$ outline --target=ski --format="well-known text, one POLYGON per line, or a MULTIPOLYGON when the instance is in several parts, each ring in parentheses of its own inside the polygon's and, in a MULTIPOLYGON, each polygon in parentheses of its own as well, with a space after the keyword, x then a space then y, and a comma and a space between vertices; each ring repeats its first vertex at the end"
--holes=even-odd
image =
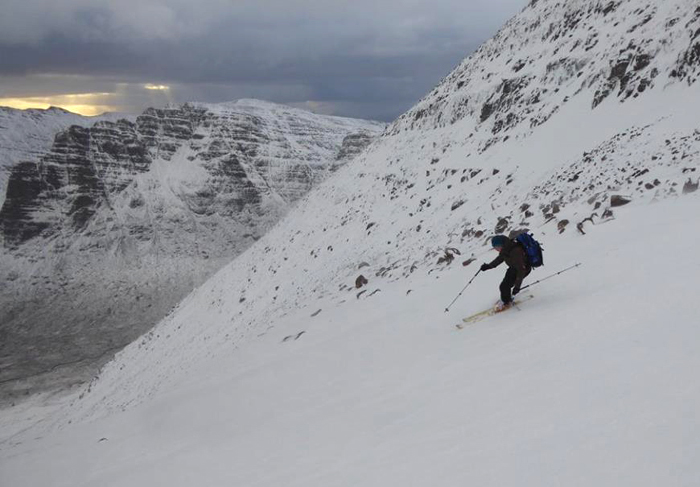
POLYGON ((514 302, 512 306, 501 311, 497 311, 493 306, 487 309, 472 315, 463 319, 463 323, 456 324, 456 328, 460 330, 471 324, 478 322, 486 318, 509 310, 533 298, 535 296, 530 294, 517 298, 514 302))

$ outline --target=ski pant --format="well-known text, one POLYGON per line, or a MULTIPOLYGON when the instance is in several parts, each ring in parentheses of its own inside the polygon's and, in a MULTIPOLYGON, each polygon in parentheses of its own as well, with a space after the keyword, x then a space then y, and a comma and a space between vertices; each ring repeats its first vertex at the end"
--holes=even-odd
MULTIPOLYGON (((517 272, 513 267, 509 267, 499 287, 501 295, 501 301, 505 304, 509 304, 512 300, 511 289, 512 289, 517 279, 517 272)), ((529 275, 529 269, 527 273, 529 275)))

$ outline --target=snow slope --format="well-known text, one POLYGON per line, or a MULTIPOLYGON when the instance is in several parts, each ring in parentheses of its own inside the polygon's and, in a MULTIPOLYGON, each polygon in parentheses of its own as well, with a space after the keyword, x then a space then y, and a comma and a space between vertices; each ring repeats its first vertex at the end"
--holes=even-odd
MULTIPOLYGON (((382 285, 382 294, 367 300, 324 298, 290 312, 244 348, 206 336, 206 327, 196 341, 208 351, 223 349, 216 359, 193 368, 150 401, 118 414, 36 438, 25 434, 5 442, 0 453, 0 479, 4 485, 101 486, 195 485, 322 486, 449 485, 569 485, 692 486, 700 483, 700 419, 697 414, 700 392, 694 373, 700 365, 695 345, 700 339, 697 303, 689 298, 700 269, 698 258, 674 259, 670 254, 694 256, 699 227, 686 224, 696 218, 700 202, 696 196, 622 210, 614 223, 594 227, 584 240, 573 234, 554 239, 547 234, 547 267, 534 275, 540 277, 580 260, 584 266, 533 288, 535 298, 520 308, 457 332, 455 321, 493 301, 501 270, 481 276, 448 315, 442 311, 471 274, 461 269, 382 285)), ((219 302, 214 290, 232 276, 225 271, 184 305, 182 326, 228 324, 227 304, 219 302)), ((130 379, 132 389, 150 394, 138 377, 130 379)), ((153 349, 147 356, 155 363, 169 358, 153 349)), ((170 336, 172 355, 181 356, 176 337, 170 336)), ((120 393, 116 389, 100 400, 109 402, 120 393)), ((4 422, 17 419, 5 412, 4 422)), ((93 393, 107 393, 98 386, 93 393)))
POLYGON ((695 45, 699 44, 700 11, 692 1, 563 2, 536 0, 393 126, 380 141, 305 197, 291 213, 259 241, 181 303, 159 326, 119 353, 80 396, 45 404, 36 401, 3 412, 3 468, 13 482, 32 464, 48 465, 27 475, 30 483, 46 478, 72 485, 232 484, 243 485, 695 485, 700 480, 697 406, 700 392, 695 383, 698 308, 694 300, 700 155, 700 124, 688 105, 699 99, 695 45), (458 332, 453 326, 462 317, 493 304, 502 270, 482 275, 448 315, 442 311, 489 255, 488 236, 530 229, 545 243, 545 270, 537 271, 528 282, 581 260, 584 266, 533 288, 536 298, 518 309, 458 332), (552 62, 559 58, 586 65, 553 77, 552 62), (624 48, 644 45, 642 63, 624 48), (360 273, 370 281, 361 290, 354 287, 360 273))

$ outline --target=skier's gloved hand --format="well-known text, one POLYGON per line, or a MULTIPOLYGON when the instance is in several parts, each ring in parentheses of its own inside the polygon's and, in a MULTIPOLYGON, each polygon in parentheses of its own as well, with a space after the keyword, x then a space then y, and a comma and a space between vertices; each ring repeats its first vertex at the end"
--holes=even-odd
POLYGON ((486 271, 490 269, 490 268, 489 264, 485 263, 481 265, 480 270, 482 271, 486 271))
POLYGON ((517 295, 520 291, 520 287, 519 286, 515 286, 512 290, 512 294, 513 296, 517 295))

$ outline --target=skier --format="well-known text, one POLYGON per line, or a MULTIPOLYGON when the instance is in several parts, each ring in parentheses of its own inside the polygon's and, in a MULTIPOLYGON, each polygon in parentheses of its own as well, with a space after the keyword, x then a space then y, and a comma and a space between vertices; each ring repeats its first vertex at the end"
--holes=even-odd
POLYGON ((492 248, 500 253, 491 263, 484 263, 481 267, 481 271, 486 271, 495 268, 504 262, 508 265, 508 269, 500 285, 501 300, 496 304, 495 309, 498 313, 512 306, 513 301, 513 297, 519 293, 524 278, 531 272, 531 268, 526 251, 522 244, 503 235, 497 235, 491 238, 492 248))

